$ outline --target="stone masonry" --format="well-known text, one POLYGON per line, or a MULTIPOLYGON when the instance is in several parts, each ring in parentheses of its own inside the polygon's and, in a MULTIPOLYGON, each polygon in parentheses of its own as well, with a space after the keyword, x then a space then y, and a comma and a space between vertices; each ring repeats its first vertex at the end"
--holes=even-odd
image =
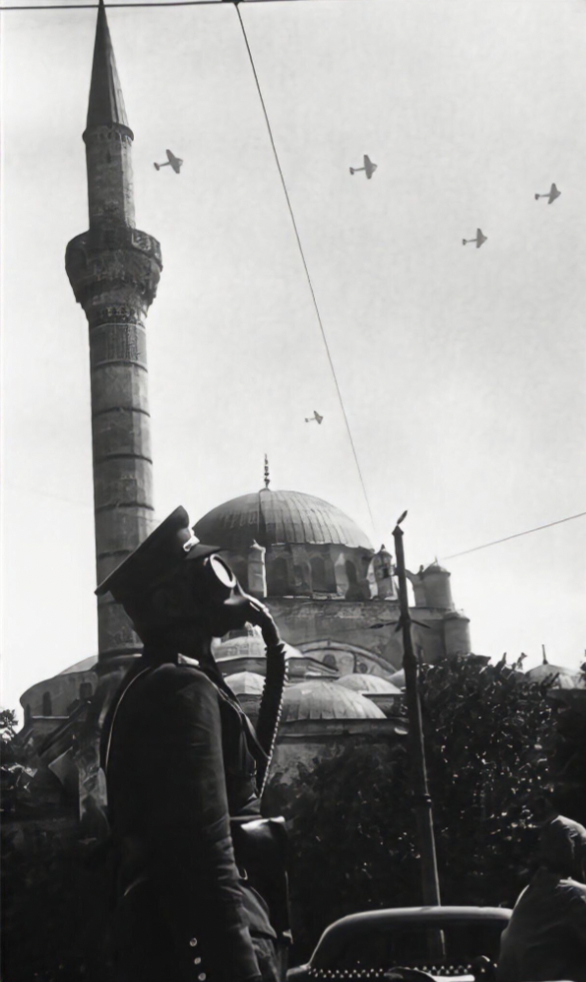
MULTIPOLYGON (((83 136, 86 146, 90 230, 72 239, 66 250, 66 270, 76 298, 85 311, 89 326, 97 583, 101 582, 150 533, 155 523, 154 512, 145 319, 149 307, 155 296, 162 266, 160 245, 153 237, 135 228, 131 150, 134 137, 128 124, 103 2, 99 5, 87 123, 83 136)), ((140 642, 122 608, 108 595, 100 599, 98 607, 99 662, 140 650, 140 642)))

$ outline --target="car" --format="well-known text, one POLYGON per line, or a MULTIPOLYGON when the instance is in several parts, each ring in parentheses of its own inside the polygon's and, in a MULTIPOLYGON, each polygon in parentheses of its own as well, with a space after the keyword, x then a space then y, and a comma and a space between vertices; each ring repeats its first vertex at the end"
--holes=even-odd
POLYGON ((349 915, 331 924, 323 933, 308 963, 291 969, 287 974, 287 982, 362 982, 368 980, 390 982, 394 974, 392 970, 400 967, 417 971, 403 974, 405 979, 418 977, 436 982, 490 982, 494 977, 495 964, 498 957, 500 936, 511 916, 512 910, 501 907, 448 906, 428 906, 377 910, 349 915), (432 941, 443 940, 445 955, 432 957, 428 954, 430 935, 432 941))

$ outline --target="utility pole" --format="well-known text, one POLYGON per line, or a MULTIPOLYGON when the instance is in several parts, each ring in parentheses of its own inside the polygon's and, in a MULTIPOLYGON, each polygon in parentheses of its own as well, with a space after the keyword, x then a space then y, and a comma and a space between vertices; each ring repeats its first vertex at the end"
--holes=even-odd
MULTIPOLYGON (((439 906, 441 902, 433 823, 432 802, 428 786, 422 718, 418 679, 418 665, 411 634, 411 618, 409 610, 405 560, 403 544, 403 532, 400 526, 406 515, 404 511, 393 532, 399 588, 400 614, 399 624, 402 630, 404 650, 403 665, 405 676, 406 699, 409 724, 409 747, 411 762, 413 797, 421 859, 422 897, 425 906, 439 906)), ((445 946, 442 931, 430 931, 428 935, 429 957, 440 961, 445 958, 445 946)))

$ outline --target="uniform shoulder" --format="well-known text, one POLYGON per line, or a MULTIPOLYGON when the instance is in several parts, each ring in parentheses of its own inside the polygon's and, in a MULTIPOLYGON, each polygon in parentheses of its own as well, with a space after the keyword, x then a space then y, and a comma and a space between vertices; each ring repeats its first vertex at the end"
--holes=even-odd
POLYGON ((586 905, 586 884, 568 877, 566 880, 561 881, 565 888, 566 893, 570 896, 572 900, 580 901, 586 905))
POLYGON ((150 693, 156 694, 161 698, 172 697, 188 690, 192 693, 200 693, 207 696, 216 695, 216 688, 204 672, 196 664, 185 664, 165 663, 154 668, 147 676, 144 684, 146 690, 150 693))

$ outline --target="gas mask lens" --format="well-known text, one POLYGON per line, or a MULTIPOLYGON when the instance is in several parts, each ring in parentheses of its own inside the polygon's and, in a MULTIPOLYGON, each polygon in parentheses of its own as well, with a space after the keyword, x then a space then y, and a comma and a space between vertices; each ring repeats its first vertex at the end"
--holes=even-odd
POLYGON ((219 556, 214 554, 205 560, 206 573, 209 585, 213 595, 221 599, 225 599, 229 597, 232 591, 237 586, 237 579, 229 567, 223 561, 219 556))

